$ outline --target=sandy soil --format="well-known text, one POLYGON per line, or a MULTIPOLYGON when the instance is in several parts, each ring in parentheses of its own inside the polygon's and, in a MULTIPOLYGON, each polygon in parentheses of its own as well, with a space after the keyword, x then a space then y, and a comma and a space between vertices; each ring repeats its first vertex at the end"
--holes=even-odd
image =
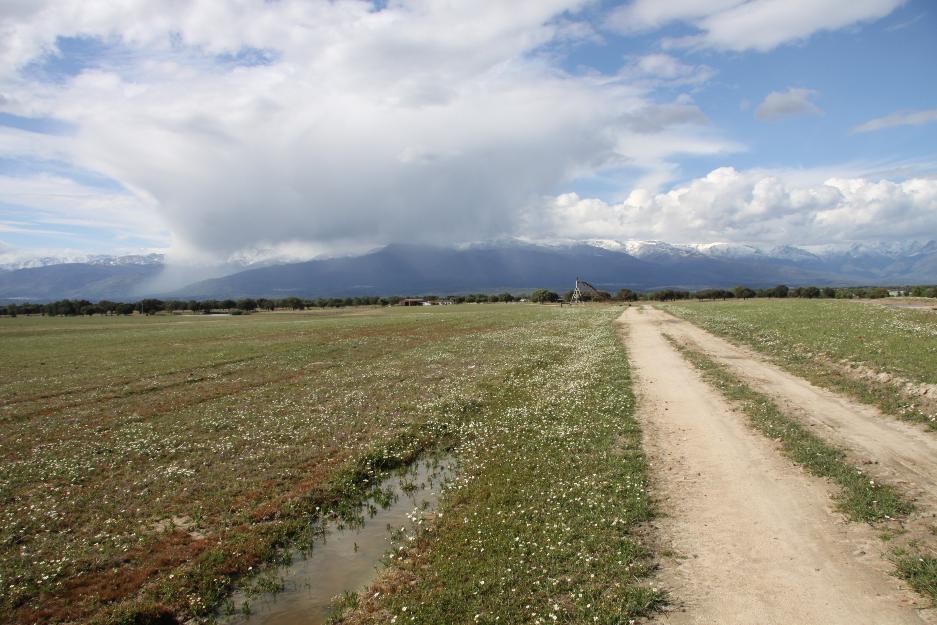
POLYGON ((849 523, 831 509, 829 485, 794 466, 774 448, 775 444, 749 429, 744 418, 704 381, 662 336, 667 317, 652 310, 631 307, 622 317, 638 383, 639 414, 642 419, 655 489, 663 513, 657 524, 665 545, 678 556, 663 560, 660 582, 672 591, 679 608, 662 616, 660 622, 672 624, 757 624, 892 625, 935 623, 931 612, 917 609, 927 604, 888 573, 891 566, 880 558, 879 541, 871 527, 849 523))

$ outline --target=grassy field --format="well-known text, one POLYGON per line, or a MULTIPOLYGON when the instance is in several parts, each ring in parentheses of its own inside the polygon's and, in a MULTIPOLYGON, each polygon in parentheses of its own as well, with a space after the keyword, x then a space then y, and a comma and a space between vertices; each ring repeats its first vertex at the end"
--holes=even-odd
POLYGON ((348 614, 349 620, 379 620, 391 612, 427 622, 476 622, 497 605, 510 621, 613 622, 654 609, 663 596, 643 583, 649 561, 633 530, 650 512, 625 355, 611 323, 618 309, 499 305, 406 310, 384 309, 222 317, 83 318, 19 318, 0 321, 0 614, 7 623, 82 621, 141 623, 210 616, 239 576, 262 567, 289 545, 309 539, 310 521, 360 500, 379 473, 441 447, 453 448, 461 463, 460 486, 449 495, 432 531, 416 535, 385 578, 388 591, 348 614))
POLYGON ((738 343, 746 344, 770 356, 787 369, 812 381, 878 406, 887 413, 906 419, 923 423, 937 430, 937 394, 920 395, 920 391, 928 385, 937 385, 937 315, 932 312, 889 308, 850 301, 789 299, 665 304, 664 309, 738 343))

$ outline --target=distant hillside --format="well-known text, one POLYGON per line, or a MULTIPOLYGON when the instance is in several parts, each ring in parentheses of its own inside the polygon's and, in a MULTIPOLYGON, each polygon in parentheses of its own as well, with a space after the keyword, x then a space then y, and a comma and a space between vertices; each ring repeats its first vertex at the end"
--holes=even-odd
POLYGON ((579 275, 601 289, 611 291, 624 287, 644 291, 669 287, 693 290, 742 284, 757 287, 776 285, 851 285, 937 283, 937 242, 811 247, 786 246, 766 248, 750 245, 728 244, 675 245, 659 241, 594 241, 539 244, 510 241, 454 248, 394 244, 365 255, 249 268, 223 277, 195 282, 171 292, 157 292, 154 286, 165 267, 160 256, 96 257, 85 263, 66 263, 0 272, 0 301, 44 301, 67 298, 131 300, 146 296, 189 298, 285 297, 293 295, 306 298, 370 295, 520 291, 543 287, 559 291, 569 290, 579 275))
POLYGON ((770 263, 762 264, 698 256, 667 261, 645 260, 622 252, 585 244, 542 246, 513 243, 457 249, 404 245, 392 245, 364 256, 313 261, 248 270, 224 277, 195 283, 170 295, 186 298, 319 296, 437 293, 489 292, 500 290, 523 290, 542 287, 565 291, 571 289, 576 276, 583 276, 599 289, 616 290, 623 287, 641 290, 662 287, 702 288, 714 285, 743 283, 757 285, 775 284, 780 282, 830 284, 837 278, 820 271, 770 263))
POLYGON ((65 263, 8 271, 0 271, 0 301, 25 301, 38 302, 69 298, 82 298, 91 300, 110 299, 115 300, 132 298, 140 283, 157 275, 163 270, 163 264, 109 264, 65 263))

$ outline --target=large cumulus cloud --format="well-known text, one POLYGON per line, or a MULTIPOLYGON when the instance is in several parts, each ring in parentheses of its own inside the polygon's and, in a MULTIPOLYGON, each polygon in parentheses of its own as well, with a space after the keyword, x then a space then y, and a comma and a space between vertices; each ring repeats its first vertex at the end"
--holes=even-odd
POLYGON ((809 182, 801 172, 740 171, 725 166, 662 194, 641 189, 633 190, 622 203, 609 203, 599 199, 581 197, 574 193, 562 194, 548 201, 545 208, 528 214, 529 229, 545 237, 561 228, 572 238, 660 239, 679 243, 725 241, 775 243, 818 244, 842 241, 919 239, 937 233, 937 179, 911 179, 899 182, 863 178, 831 178, 818 182, 809 182))
POLYGON ((227 255, 258 247, 296 244, 351 248, 402 240, 452 242, 516 232, 521 211, 572 179, 623 166, 663 181, 671 174, 673 154, 720 154, 739 147, 719 137, 688 95, 671 102, 654 102, 649 87, 628 76, 573 75, 560 68, 559 57, 580 38, 598 37, 587 23, 575 19, 581 0, 441 3, 416 0, 393 2, 381 10, 366 2, 205 3, 135 3, 90 5, 82 2, 27 3, 2 26, 8 36, 0 50, 6 68, 20 68, 5 78, 5 108, 22 115, 44 115, 67 121, 76 131, 67 140, 72 161, 116 180, 140 201, 140 210, 154 210, 172 232, 175 250, 227 255), (27 64, 54 57, 56 36, 92 37, 108 46, 108 54, 58 85, 26 80, 27 64), (649 135, 660 139, 648 150, 649 135))

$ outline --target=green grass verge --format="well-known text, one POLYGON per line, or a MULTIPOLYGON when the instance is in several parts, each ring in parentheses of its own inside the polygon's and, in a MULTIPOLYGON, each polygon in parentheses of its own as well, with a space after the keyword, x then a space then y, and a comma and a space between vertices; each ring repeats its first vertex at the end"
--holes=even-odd
POLYGON ((913 549, 909 551, 904 550, 896 554, 895 561, 898 576, 905 579, 914 590, 930 598, 933 602, 937 603, 937 557, 925 554, 913 549))
POLYGON ((730 400, 737 402, 748 416, 753 427, 769 438, 780 441, 785 454, 812 474, 829 479, 841 488, 836 498, 838 508, 854 521, 873 522, 904 517, 912 511, 912 504, 904 499, 893 486, 875 481, 860 469, 847 462, 843 451, 819 438, 797 420, 784 414, 769 397, 754 390, 727 369, 700 352, 680 344, 668 336, 670 341, 684 357, 700 370, 707 381, 718 389, 730 400))
POLYGON ((640 537, 642 524, 652 517, 652 508, 647 489, 647 466, 636 421, 627 356, 611 322, 620 311, 611 310, 601 320, 574 313, 569 333, 551 340, 545 353, 543 341, 532 336, 527 355, 530 366, 492 385, 485 394, 489 399, 457 427, 460 444, 453 450, 460 460, 459 475, 443 497, 437 517, 422 530, 403 538, 389 556, 386 574, 356 601, 341 601, 350 610, 332 620, 347 623, 625 623, 659 609, 667 598, 647 580, 654 564, 640 537))
POLYGON ((926 425, 931 431, 937 431, 937 417, 932 404, 901 392, 893 383, 869 377, 859 377, 851 370, 859 367, 896 376, 916 384, 937 384, 937 369, 932 365, 937 359, 937 315, 932 312, 889 308, 864 303, 834 300, 807 300, 794 299, 696 303, 684 302, 661 305, 663 309, 732 341, 747 345, 770 356, 782 367, 817 384, 849 395, 861 401, 878 407, 887 414, 926 425))

